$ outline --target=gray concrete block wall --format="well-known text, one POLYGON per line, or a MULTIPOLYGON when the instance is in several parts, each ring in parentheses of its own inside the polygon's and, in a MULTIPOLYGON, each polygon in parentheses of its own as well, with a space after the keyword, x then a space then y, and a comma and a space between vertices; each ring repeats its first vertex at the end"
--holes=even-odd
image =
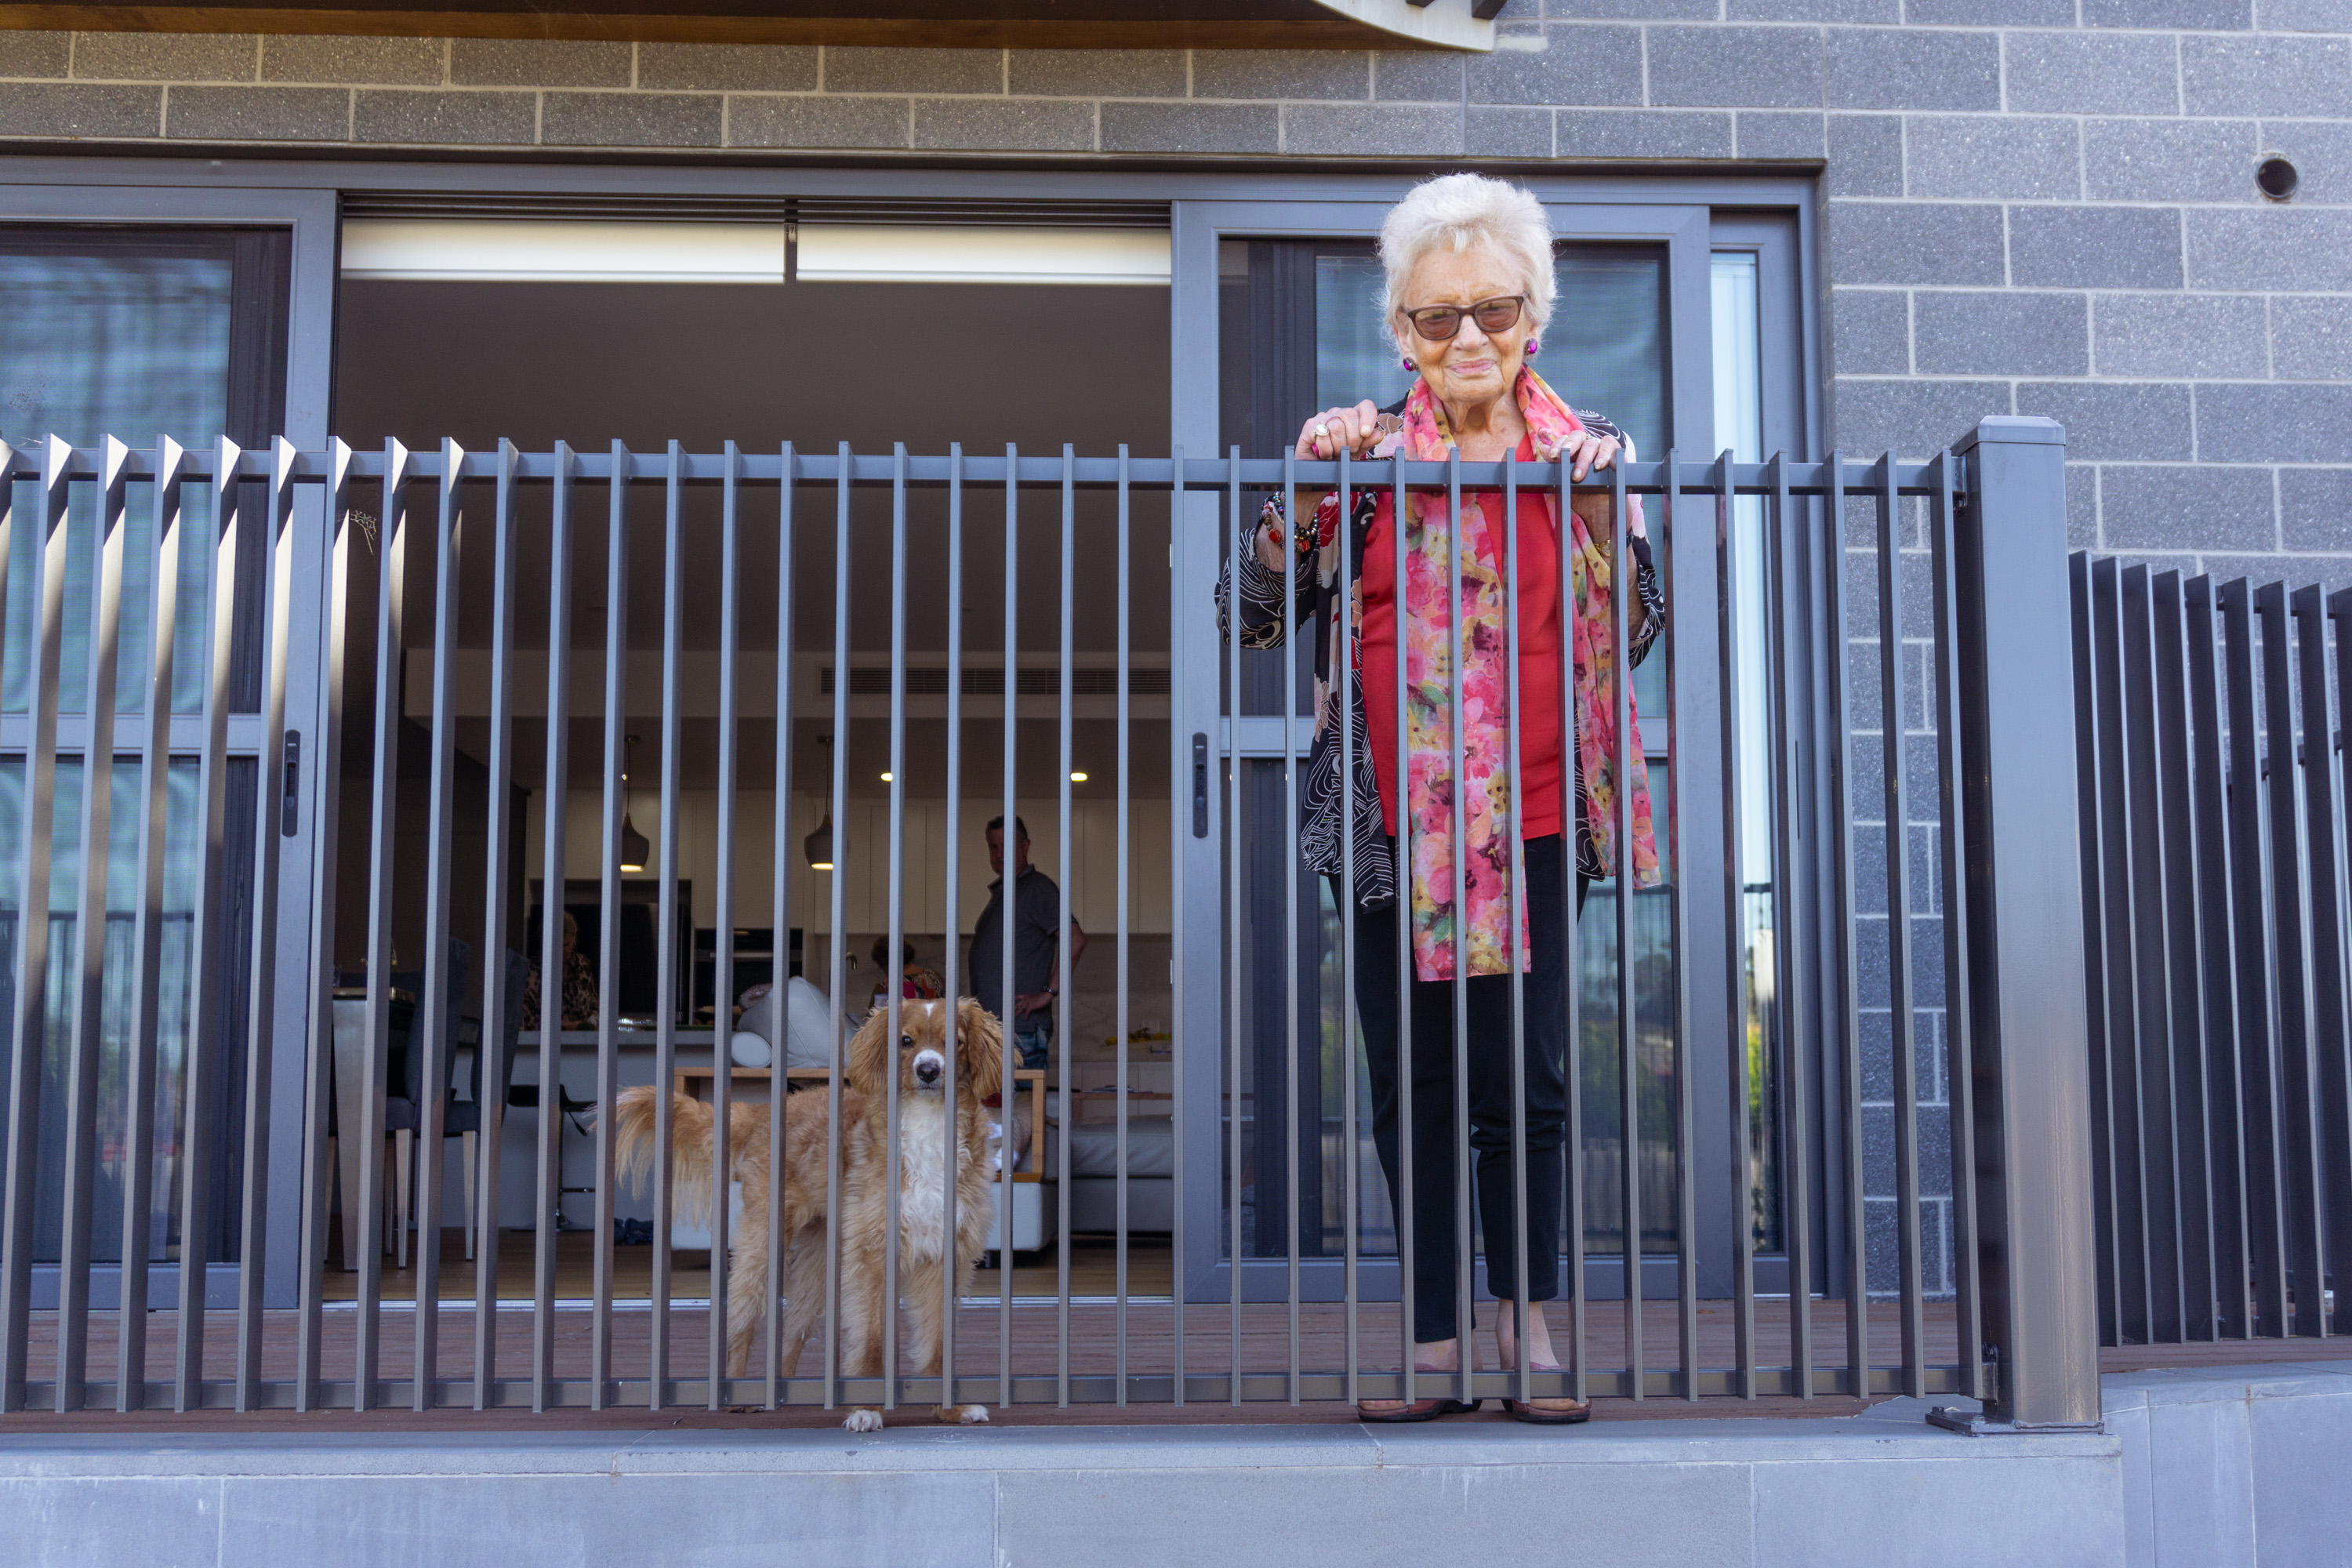
POLYGON ((1256 50, 986 50, 25 32, 0 33, 0 141, 446 147, 970 152, 1016 153, 1546 159, 1704 166, 1733 160, 1822 159, 1833 437, 1849 451, 1927 453, 1983 412, 2052 414, 2074 432, 2079 542, 2187 567, 2270 555, 2294 578, 2352 578, 2352 543, 2321 502, 2352 458, 2352 16, 2340 0, 1516 0, 1492 55, 1256 50), (2252 171, 2265 152, 2294 159, 2303 185, 2284 205, 2258 195, 2252 171), (2226 467, 2230 479, 2167 479, 2226 467))

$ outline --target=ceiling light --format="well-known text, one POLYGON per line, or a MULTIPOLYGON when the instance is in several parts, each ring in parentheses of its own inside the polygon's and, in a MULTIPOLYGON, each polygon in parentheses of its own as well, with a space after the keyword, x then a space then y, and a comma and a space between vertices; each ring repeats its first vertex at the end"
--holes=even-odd
POLYGON ((893 781, 893 775, 891 772, 885 771, 879 774, 880 781, 887 783, 893 781))
POLYGON ((1087 773, 1081 771, 1072 773, 1069 776, 1071 782, 1081 784, 1087 782, 1089 776, 1087 773))

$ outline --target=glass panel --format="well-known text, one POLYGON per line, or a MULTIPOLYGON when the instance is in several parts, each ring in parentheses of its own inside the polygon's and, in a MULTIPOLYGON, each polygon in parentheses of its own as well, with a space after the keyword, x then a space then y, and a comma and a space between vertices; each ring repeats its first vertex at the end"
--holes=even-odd
MULTIPOLYGON (((1622 428, 1647 458, 1663 457, 1667 386, 1664 347, 1663 257, 1652 248, 1580 246, 1562 247, 1554 261, 1557 301, 1536 368, 1574 406, 1601 412, 1622 428)), ((1382 274, 1380 261, 1370 255, 1320 254, 1316 258, 1316 404, 1326 408, 1369 399, 1383 407, 1407 395, 1415 375, 1402 365, 1392 336, 1381 313, 1382 274)))
POLYGON ((1669 368, 1664 340, 1663 252, 1648 247, 1580 246, 1561 248, 1555 261, 1557 300, 1538 363, 1538 373, 1573 406, 1601 412, 1628 435, 1644 461, 1665 457, 1669 368))
MULTIPOLYGON (((177 1256, 180 1147, 194 910, 201 880, 197 762, 174 761, 167 775, 167 820, 153 1114, 150 1258, 160 1262, 177 1256)), ((141 766, 135 755, 118 756, 112 778, 108 857, 108 908, 101 1000, 97 1123, 98 1171, 93 1194, 93 1258, 100 1263, 120 1261, 129 1114, 125 1092, 137 999, 134 991, 137 828, 141 766)), ((85 773, 79 758, 61 758, 57 766, 45 1036, 41 1074, 35 1230, 35 1259, 58 1261, 62 1243, 62 1177, 68 1104, 70 1053, 79 994, 73 979, 80 866, 79 839, 85 773)), ((0 842, 14 842, 22 832, 25 774, 21 758, 0 762, 0 842)), ((12 973, 18 917, 15 879, 0 879, 0 973, 12 973)), ((13 988, 0 977, 0 994, 13 988)))
MULTIPOLYGON (((1592 884, 1580 924, 1580 1066, 1586 1248, 1589 1255, 1624 1252, 1621 1047, 1618 1001, 1618 885, 1613 879, 1592 884)), ((1642 1251, 1669 1254, 1676 1249, 1673 1026, 1675 1005, 1671 890, 1663 887, 1636 893, 1632 910, 1638 1143, 1637 1157, 1642 1251)), ((1654 798, 1663 803, 1666 783, 1663 768, 1652 774, 1654 798)))
MULTIPOLYGON (((63 253, 52 244, 0 257, 0 427, 18 443, 58 435, 82 447, 110 435, 142 447, 164 434, 190 447, 210 447, 228 426, 234 265, 226 246, 216 255, 143 254, 119 245, 93 244, 90 254, 63 253)), ((139 483, 128 488, 116 701, 123 712, 143 708, 152 490, 139 483)), ((79 713, 85 704, 89 616, 89 547, 100 504, 94 482, 69 486, 68 568, 62 613, 60 710, 79 713)), ((184 545, 175 637, 174 712, 199 711, 213 551, 184 545)), ((5 664, 0 664, 0 709, 26 711, 29 640, 34 631, 32 574, 41 543, 38 528, 17 528, 12 537, 5 664)), ((209 504, 204 485, 184 489, 187 542, 209 538, 209 504)), ((37 487, 18 485, 19 517, 39 517, 37 487)))
POLYGON ((1382 316, 1383 270, 1376 256, 1322 254, 1316 258, 1315 301, 1316 320, 1315 362, 1318 407, 1329 408, 1368 400, 1383 408, 1408 395, 1416 374, 1403 366, 1397 344, 1382 316))
MULTIPOLYGON (((1740 1037, 1748 1058, 1748 1137, 1756 1175, 1750 1200, 1758 1249, 1775 1252, 1782 1247, 1780 1208, 1778 1087, 1772 1068, 1780 1042, 1774 1038, 1773 802, 1776 780, 1770 748, 1767 609, 1762 497, 1739 497, 1732 504, 1738 558, 1735 569, 1739 644, 1735 652, 1735 719, 1738 749, 1740 862, 1748 1005, 1740 1037)), ((1743 463, 1762 461, 1761 379, 1757 258, 1752 252, 1724 252, 1711 258, 1715 445, 1743 463)))

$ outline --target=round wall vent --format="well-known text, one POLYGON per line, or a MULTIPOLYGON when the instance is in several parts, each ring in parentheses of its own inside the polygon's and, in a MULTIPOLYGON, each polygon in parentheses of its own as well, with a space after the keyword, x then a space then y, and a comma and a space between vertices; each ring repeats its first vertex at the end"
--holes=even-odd
POLYGON ((2255 181, 2263 195, 2274 201, 2283 201, 2292 196, 2299 184, 2299 174, 2294 163, 2283 156, 2269 156, 2260 162, 2255 172, 2255 181))

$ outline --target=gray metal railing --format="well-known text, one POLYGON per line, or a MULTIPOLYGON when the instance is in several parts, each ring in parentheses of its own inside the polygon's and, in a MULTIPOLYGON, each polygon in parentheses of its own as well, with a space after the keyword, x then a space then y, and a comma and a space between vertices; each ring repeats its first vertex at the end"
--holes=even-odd
POLYGON ((2079 555, 2073 557, 2074 632, 2099 1226, 2100 1334, 2108 1345, 2327 1335, 2344 1331, 2337 1290, 2352 1249, 2352 1016, 2347 1016, 2346 824, 2341 705, 2352 668, 2352 589, 2210 578, 2079 555))
MULTIPOLYGON (((1220 837, 1225 922, 1203 931, 1171 914, 1171 942, 1213 944, 1224 955, 1214 1006, 1177 987, 1171 1049, 1171 1287, 1134 1291, 1129 1026, 1136 583, 1167 583, 1179 628, 1210 611, 1206 584, 1160 578, 1133 549, 1138 499, 1168 504, 1172 563, 1208 528, 1222 550, 1265 492, 1499 490, 1516 529, 1515 496, 1579 488, 1563 465, 766 452, 7 448, 9 528, 38 529, 21 838, 7 879, 17 911, 55 909, 49 837, 59 768, 58 675, 68 494, 94 486, 89 715, 109 713, 127 485, 154 495, 148 626, 168 624, 180 491, 203 485, 212 528, 266 530, 272 568, 240 588, 219 574, 199 758, 204 888, 191 987, 215 984, 232 600, 256 594, 268 674, 259 713, 248 1030, 220 1037, 200 988, 192 1076, 243 1058, 243 1149, 189 1093, 173 1152, 184 1189, 168 1376, 148 1356, 150 1238, 125 1245, 110 1377, 93 1374, 92 1148, 102 1117, 98 944, 83 936, 61 1108, 48 1070, 54 921, 15 920, 5 1088, 5 1228, 0 1228, 0 1409, 1213 1402, 1412 1397, 1441 1379, 1411 1369, 1411 1205, 1401 1203, 1393 1294, 1407 1296, 1389 1342, 1386 1289, 1365 1289, 1355 908, 1338 900, 1341 1287, 1316 1300, 1302 1269, 1301 1165, 1322 1142, 1253 1116, 1244 1052, 1279 1051, 1285 1105, 1323 1047, 1303 1038, 1296 797, 1311 721, 1287 700, 1277 719, 1286 887, 1277 881, 1286 1025, 1277 1035, 1246 1019, 1241 647, 1219 656, 1231 683, 1225 757, 1171 727, 1171 877, 1194 839, 1220 837), (854 666, 853 555, 887 559, 889 780, 884 937, 903 952, 907 903, 910 574, 946 580, 945 986, 959 990, 965 720, 986 715, 964 686, 969 542, 1000 506, 1003 545, 1001 789, 986 797, 1011 823, 1021 804, 1024 498, 1051 498, 1058 575, 1052 616, 1059 696, 1046 699, 1066 931, 1073 912, 1074 627, 1082 605, 1116 594, 1115 1286, 1107 1301, 1073 1289, 1071 944, 1059 944, 1054 1115, 1033 1130, 1044 1159, 1060 1138, 1055 1290, 1015 1297, 1013 1181, 992 1184, 1004 1244, 992 1304, 945 1276, 940 1365, 900 1367, 895 1312, 884 1314, 888 1376, 849 1376, 839 1359, 843 1273, 839 1226, 826 1258, 821 1371, 782 1365, 779 1296, 785 1237, 772 1233, 757 1375, 728 1375, 728 1255, 712 1247, 707 1298, 673 1299, 671 1111, 659 1096, 652 1242, 641 1313, 618 1272, 614 1124, 597 1120, 590 1184, 595 1191, 588 1294, 559 1298, 565 826, 570 723, 592 712, 602 908, 620 910, 631 725, 658 725, 656 1000, 651 1082, 671 1085, 681 1063, 680 862, 688 670, 716 643, 716 994, 709 1070, 718 1104, 738 1089, 728 1047, 738 915, 751 909, 732 848, 746 831, 738 786, 766 761, 745 739, 755 718, 774 723, 774 983, 785 976, 785 937, 799 906, 792 851, 794 713, 826 721, 796 682, 811 665, 854 666), (479 932, 481 1045, 507 1012, 508 947, 526 832, 512 816, 526 656, 545 655, 542 985, 529 1333, 496 1300, 504 1097, 485 1089, 469 1300, 444 1289, 439 1155, 458 1047, 454 933, 479 932), (410 1047, 427 1088, 415 1105, 418 1211, 425 1215, 409 1301, 386 1303, 382 1160, 359 1159, 343 1197, 357 1266, 351 1302, 329 1302, 337 952, 361 948, 358 1120, 339 1134, 380 1148, 394 1033, 394 929, 422 888, 423 978, 410 1047), (372 586, 373 686, 363 809, 342 795, 346 595, 372 586), (631 537, 657 530, 660 696, 632 713, 631 537), (39 1126, 54 1110, 68 1127, 60 1184, 65 1247, 44 1294, 39 1126), (428 696, 401 682, 414 632, 403 566, 419 530, 433 568, 428 696), (480 922, 453 906, 458 781, 482 805, 480 922), (290 1300, 264 1300, 271 1205, 299 1205, 299 1269, 290 1300), (1243 1214, 1264 1225, 1278 1165, 1284 1217, 1278 1286, 1260 1300, 1243 1214), (575 612, 602 608, 606 649, 601 703, 575 694, 575 612), (208 1173, 241 1173, 235 1258, 206 1251, 208 1173), (758 689, 761 650, 745 647, 745 595, 774 592, 772 713, 758 689), (233 1260, 237 1279, 234 1355, 207 1330, 207 1281, 233 1260), (300 1118, 299 1171, 271 1171, 272 1116, 300 1118), (604 505, 604 605, 573 576, 604 505), (422 730, 421 810, 404 805, 403 729, 422 730), (445 1370, 445 1314, 470 1328, 470 1367, 445 1370), (909 507, 929 507, 944 557, 916 556, 909 507), (299 1013, 273 1006, 278 965, 297 954, 299 1013), (307 901, 281 898, 278 855, 307 865, 307 901), (311 621, 289 602, 303 580, 296 562, 320 562, 311 621), (320 693, 314 711, 287 712, 289 669, 320 693), (1114 584, 1079 575, 1081 547, 1118 562, 1114 584), (385 1340, 387 1308, 414 1314, 405 1356, 385 1340), (546 602, 543 646, 518 632, 530 596, 546 602), (271 1106, 268 1086, 297 1062, 299 1102, 271 1106), (1186 1224, 1202 1202, 1217 1215, 1223 1247, 1186 1224), (1216 1150, 1219 1170, 1187 1172, 1188 1142, 1216 1150), (355 538, 355 506, 379 503, 380 531, 355 538), (860 520, 861 494, 887 496, 888 521, 860 520), (659 496, 660 521, 631 516, 637 495, 659 496), (803 582, 829 536, 830 581, 803 582), (464 627, 488 627, 486 675, 464 627), (811 528, 804 510, 832 500, 831 528, 811 528), (713 583, 688 579, 715 539, 713 583), (348 819, 362 863, 336 858, 348 819), (463 591, 487 570, 488 610, 463 591)), ((1671 941, 1664 1019, 1643 1019, 1634 989, 1635 902, 1616 897, 1608 1036, 1577 1018, 1587 963, 1568 921, 1567 1372, 1463 1370, 1442 1376, 1463 1397, 1982 1394, 1994 1414, 2032 1425, 2098 1418, 2089 1315, 2076 1310, 2092 1262, 2074 778, 2047 763, 2049 736, 2067 732, 2073 694, 2046 677, 2063 657, 2063 445, 2046 421, 1991 420, 1930 461, 1622 464, 1595 479, 1614 500, 1610 560, 1626 561, 1630 496, 1657 503, 1669 620, 1710 653, 1679 658, 1670 629, 1659 832, 1675 843, 1664 900, 1671 941), (1934 795, 1955 1289, 1930 1299, 1921 1216, 1918 889, 1905 847, 1922 789, 1934 795), (1745 1045, 1751 996, 1762 996, 1741 921, 1759 898, 1743 880, 1736 675, 1742 573, 1761 573, 1773 910, 1769 994, 1756 1054, 1745 1045), (1622 1365, 1592 1366, 1606 1304, 1588 1267, 1586 1068, 1614 1067, 1622 1365), (1864 1014, 1885 1012, 1891 1032, 1895 1226, 1874 1245, 1866 1210, 1864 1014), (1644 1256, 1644 1062, 1663 1062, 1672 1182, 1672 1257, 1644 1256), (1874 700, 1849 689, 1849 502, 1867 517, 1853 554, 1875 560, 1874 700), (1760 1158, 1751 1108, 1768 1072, 1779 1257, 1760 1257, 1748 1211, 1760 1158), (1703 1280, 1719 1279, 1733 1330, 1718 1354, 1701 1331, 1703 1280), (1874 789, 1884 837, 1874 878, 1858 859, 1854 822, 1874 789), (1685 864, 1681 839, 1719 815, 1723 865, 1685 864), (1883 882, 1885 963, 1868 960, 1858 933, 1883 882), (1696 1037, 1691 1019, 1718 996, 1739 1045, 1696 1037), (1717 757, 1722 799, 1698 798, 1681 764, 1717 757), (1722 1149, 1701 1147, 1697 1108, 1720 1085, 1722 1149), (1741 1219, 1726 1236, 1701 1236, 1705 1206, 1728 1195, 1741 1219), (1672 1268, 1664 1316, 1644 1322, 1653 1266, 1672 1268), (1931 731, 1932 763, 1916 774, 1905 761, 1931 731), (1891 1288, 1874 1283, 1873 1257, 1891 1259, 1891 1288), (1750 563, 1743 503, 1759 510, 1750 563), (1665 1332, 1675 1350, 1654 1357, 1645 1335, 1665 1332)), ((140 742, 139 961, 130 1085, 151 1084, 166 748, 183 746, 151 700, 140 742)), ((848 744, 855 680, 832 679, 829 1033, 837 1059, 847 1028, 848 744)), ((619 918, 604 919, 593 1100, 608 1110, 622 1087, 619 918)), ((107 843, 102 747, 86 766, 79 933, 102 929, 107 843)), ((1476 1321, 1466 1131, 1454 1144, 1465 1323, 1476 1321)), ((143 1100, 128 1098, 129 1209, 146 1184, 143 1100)), ((1530 1178, 1514 1053, 1514 1213, 1525 1213, 1530 1178)), ((724 1226, 730 1152, 713 1138, 714 1226, 724 1226)), ((170 637, 153 637, 153 691, 170 690, 170 637)), ((842 1136, 842 1074, 827 1075, 829 1139, 842 1136)), ((1612 627, 1621 669, 1629 604, 1621 576, 1612 627)), ((1457 984, 1455 1106, 1466 1117, 1457 984)), ((782 1150, 786 1094, 774 1093, 770 1146, 782 1150)), ((895 1090, 881 1110, 896 1181, 895 1090)), ((1513 809, 1514 913, 1526 895, 1513 809)), ((843 1202, 838 1158, 828 1158, 828 1206, 843 1202)), ((897 1247, 885 1253, 886 1300, 896 1301, 897 1247)), ((1295 637, 1277 658, 1297 692, 1295 637)), ((899 986, 887 991, 891 1034, 899 1033, 899 986)))

